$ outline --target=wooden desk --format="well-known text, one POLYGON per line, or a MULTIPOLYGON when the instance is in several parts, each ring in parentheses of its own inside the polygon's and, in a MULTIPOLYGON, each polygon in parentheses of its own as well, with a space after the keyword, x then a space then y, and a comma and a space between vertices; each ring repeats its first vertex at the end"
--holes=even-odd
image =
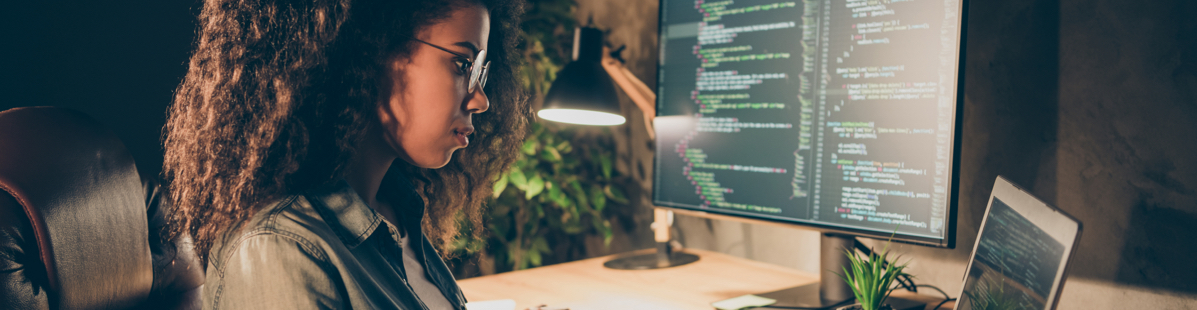
MULTIPOLYGON (((603 268, 602 264, 614 256, 602 257, 524 270, 462 280, 458 282, 468 300, 475 301, 502 299, 515 299, 517 310, 522 310, 544 304, 555 307, 567 307, 572 310, 645 309, 658 310, 679 309, 712 310, 711 302, 748 294, 757 294, 817 282, 817 276, 794 270, 714 252, 688 249, 684 251, 701 256, 697 263, 663 269, 630 271, 603 268)), ((895 296, 902 296, 930 303, 929 307, 939 302, 938 298, 928 295, 902 294, 895 292, 895 296)), ((650 249, 636 252, 649 253, 654 250, 650 249)))

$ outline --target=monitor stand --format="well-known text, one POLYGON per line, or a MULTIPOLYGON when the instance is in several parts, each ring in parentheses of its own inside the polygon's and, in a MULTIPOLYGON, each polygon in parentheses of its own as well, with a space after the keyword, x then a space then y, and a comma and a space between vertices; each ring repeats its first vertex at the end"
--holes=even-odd
MULTIPOLYGON (((842 271, 843 266, 849 266, 850 262, 845 254, 845 249, 854 249, 856 240, 852 236, 823 233, 820 240, 820 282, 756 295, 777 300, 772 306, 817 309, 833 309, 853 303, 854 296, 851 288, 839 275, 842 271)), ((891 296, 886 301, 894 310, 923 309, 925 303, 898 298, 891 296)))

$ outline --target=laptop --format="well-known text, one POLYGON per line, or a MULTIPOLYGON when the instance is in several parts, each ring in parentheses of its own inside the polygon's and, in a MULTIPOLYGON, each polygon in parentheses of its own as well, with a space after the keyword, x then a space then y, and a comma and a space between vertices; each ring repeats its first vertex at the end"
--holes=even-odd
POLYGON ((1029 309, 1040 310, 1055 309, 1066 277, 1068 262, 1076 250, 1081 230, 1081 223, 1067 214, 1046 204, 999 175, 995 183, 968 266, 962 291, 956 305, 956 310, 1011 309, 1029 309))

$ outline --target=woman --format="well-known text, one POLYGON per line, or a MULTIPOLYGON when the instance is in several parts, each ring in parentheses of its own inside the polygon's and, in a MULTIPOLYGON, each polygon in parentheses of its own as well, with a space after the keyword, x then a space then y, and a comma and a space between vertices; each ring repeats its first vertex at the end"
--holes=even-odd
POLYGON ((433 245, 444 246, 465 225, 479 225, 483 203, 499 170, 511 164, 531 113, 522 92, 513 83, 515 21, 522 4, 486 0, 476 1, 348 0, 334 1, 208 0, 200 15, 199 39, 186 76, 176 94, 164 135, 165 152, 164 175, 171 187, 170 199, 178 211, 171 217, 174 236, 190 232, 206 269, 205 309, 320 308, 464 309, 465 300, 433 245))

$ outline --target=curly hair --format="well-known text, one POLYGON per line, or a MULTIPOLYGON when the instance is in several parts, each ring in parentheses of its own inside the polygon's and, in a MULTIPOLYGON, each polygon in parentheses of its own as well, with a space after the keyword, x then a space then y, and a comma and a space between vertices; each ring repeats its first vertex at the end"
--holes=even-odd
POLYGON ((521 0, 420 1, 330 0, 298 1, 260 0, 207 0, 199 16, 198 37, 187 73, 177 90, 163 134, 165 152, 163 179, 169 183, 169 200, 176 210, 170 217, 170 238, 190 234, 204 266, 216 238, 239 227, 267 202, 339 181, 369 126, 378 120, 377 108, 388 77, 385 63, 398 57, 410 57, 417 31, 449 16, 455 8, 480 4, 490 11, 491 28, 488 53, 490 81, 484 89, 491 101, 490 110, 474 116, 474 143, 454 154, 449 164, 439 169, 422 169, 397 159, 393 166, 410 176, 427 205, 423 229, 435 245, 443 249, 462 229, 478 236, 485 229, 467 229, 481 226, 482 209, 498 173, 514 161, 531 115, 526 92, 516 83, 518 23, 524 6, 521 0))

